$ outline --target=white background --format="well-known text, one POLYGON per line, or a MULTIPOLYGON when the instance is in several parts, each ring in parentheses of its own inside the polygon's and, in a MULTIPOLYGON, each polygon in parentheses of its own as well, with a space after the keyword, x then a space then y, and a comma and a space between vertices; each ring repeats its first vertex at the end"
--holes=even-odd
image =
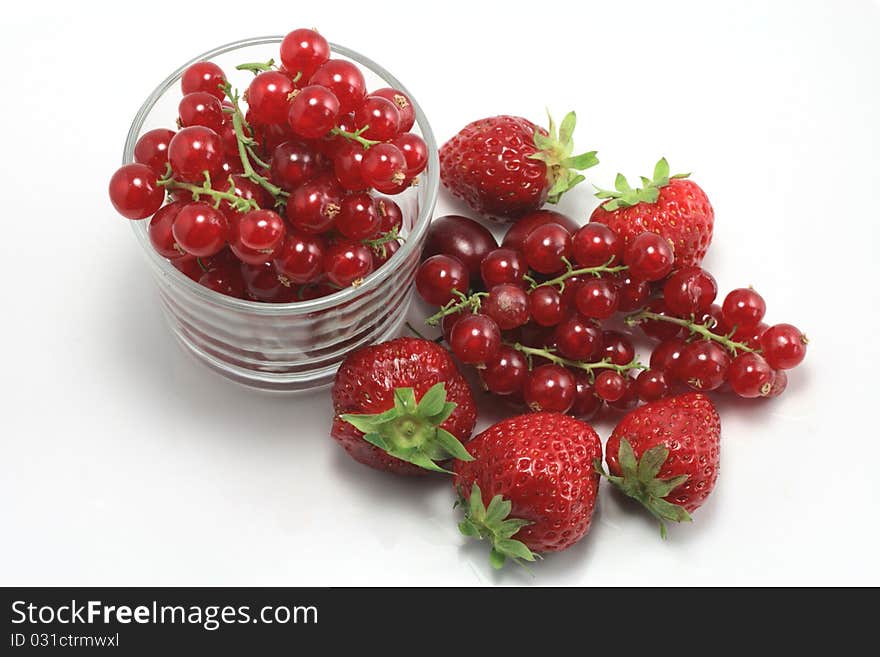
MULTIPOLYGON (((12 3, 4 8, 0 30, 2 148, 0 382, 0 585, 635 584, 879 584, 877 379, 877 247, 880 200, 880 7, 877 2, 703 2, 453 3, 226 3, 199 3, 12 3), (664 544, 653 523, 603 486, 593 529, 582 543, 535 566, 533 578, 515 569, 495 575, 486 564, 485 545, 465 546, 457 532, 447 480, 403 480, 362 467, 347 458, 328 436, 331 412, 327 390, 296 397, 267 396, 229 383, 197 365, 180 350, 163 324, 151 280, 128 226, 110 207, 105 190, 133 115, 150 90, 181 62, 216 45, 247 36, 281 33, 298 26, 317 26, 328 38, 374 57, 410 86, 443 141, 470 120, 498 113, 520 114, 541 122, 545 108, 579 110, 578 146, 598 149, 602 163, 588 178, 607 188, 618 169, 632 176, 648 172, 661 154, 704 186, 716 210, 715 241, 706 262, 724 290, 753 283, 769 302, 768 320, 798 324, 812 339, 806 364, 792 373, 787 393, 775 402, 722 402, 723 452, 720 483, 691 526, 674 527, 664 544)), ((585 184, 565 200, 563 209, 583 221, 596 203, 585 184)), ((613 426, 608 419, 596 425, 604 438, 613 426)), ((444 197, 437 212, 455 207, 444 197)))

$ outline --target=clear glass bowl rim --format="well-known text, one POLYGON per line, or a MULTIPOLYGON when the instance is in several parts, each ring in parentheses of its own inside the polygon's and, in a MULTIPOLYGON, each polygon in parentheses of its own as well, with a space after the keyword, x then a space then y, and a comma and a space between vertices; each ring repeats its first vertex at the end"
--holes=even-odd
MULTIPOLYGON (((265 315, 287 315, 306 314, 329 309, 349 302, 377 288, 388 278, 419 244, 421 235, 427 228, 437 200, 439 185, 439 156, 434 134, 420 106, 409 90, 395 77, 374 61, 357 52, 330 42, 331 51, 348 58, 369 69, 391 85, 405 93, 413 103, 417 124, 428 147, 429 159, 426 171, 421 177, 420 184, 425 185, 427 190, 425 201, 420 205, 419 214, 403 245, 392 257, 358 287, 351 287, 321 298, 290 303, 266 303, 238 299, 220 294, 201 285, 186 276, 155 251, 149 241, 147 231, 139 229, 142 222, 131 222, 136 237, 153 265, 191 292, 215 304, 230 309, 265 315)), ((132 163, 135 145, 146 118, 160 97, 177 83, 184 70, 196 62, 210 59, 237 49, 281 42, 284 36, 265 36, 245 39, 225 44, 192 58, 168 76, 146 99, 135 116, 126 139, 122 163, 132 163)))

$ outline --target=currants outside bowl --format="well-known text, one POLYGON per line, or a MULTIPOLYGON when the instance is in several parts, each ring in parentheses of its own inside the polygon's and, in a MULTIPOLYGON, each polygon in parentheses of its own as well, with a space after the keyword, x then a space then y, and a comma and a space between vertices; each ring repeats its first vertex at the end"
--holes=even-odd
MULTIPOLYGON (((330 57, 355 63, 363 72, 368 90, 391 88, 401 91, 411 101, 416 120, 410 131, 423 139, 427 152, 427 165, 415 184, 390 197, 399 207, 402 217, 399 246, 389 259, 360 280, 335 291, 324 288, 324 296, 309 298, 310 294, 276 303, 224 295, 203 285, 159 254, 149 238, 149 218, 131 223, 157 285, 162 311, 175 337, 196 359, 229 379, 254 388, 277 391, 295 391, 315 388, 331 382, 342 359, 355 348, 392 338, 404 322, 412 295, 414 277, 436 200, 439 183, 439 166, 436 142, 424 114, 403 85, 375 62, 347 48, 329 43, 330 57)), ((245 89, 254 76, 251 71, 236 71, 236 66, 248 62, 264 62, 276 56, 283 37, 273 36, 248 39, 224 45, 198 56, 172 73, 151 93, 138 112, 129 131, 124 148, 123 165, 135 162, 135 145, 144 133, 159 128, 174 128, 181 96, 180 78, 192 64, 202 61, 216 62, 225 72, 232 88, 245 89)))

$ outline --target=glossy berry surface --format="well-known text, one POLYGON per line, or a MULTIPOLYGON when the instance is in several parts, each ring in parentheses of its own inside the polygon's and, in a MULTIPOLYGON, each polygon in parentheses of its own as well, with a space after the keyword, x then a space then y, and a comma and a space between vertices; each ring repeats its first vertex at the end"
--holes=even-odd
POLYGON ((671 272, 674 262, 674 255, 672 249, 667 241, 659 235, 645 231, 631 241, 625 249, 623 262, 629 267, 629 274, 637 279, 647 281, 655 281, 663 278, 671 272))
POLYGON ((346 60, 334 59, 329 59, 316 70, 309 79, 309 84, 322 86, 332 91, 338 100, 341 113, 346 114, 355 111, 363 101, 366 94, 366 84, 363 75, 356 65, 346 60))
POLYGON ((355 240, 363 240, 376 236, 381 225, 381 218, 375 205, 373 197, 369 193, 362 192, 349 195, 343 198, 340 210, 335 223, 336 229, 345 237, 355 240))
POLYGON ((595 322, 577 315, 573 315, 557 325, 553 333, 558 353, 568 359, 582 361, 591 361, 599 359, 602 348, 602 334, 595 322))
POLYGON ((407 176, 411 178, 423 172, 428 164, 428 147, 424 140, 420 137, 412 133, 403 133, 392 139, 391 144, 397 147, 404 155, 407 165, 407 176))
POLYGON ((564 258, 569 257, 571 250, 571 236, 567 230, 557 224, 549 223, 534 229, 525 239, 523 250, 526 261, 531 269, 543 274, 553 274, 565 269, 564 258))
POLYGON ((283 124, 287 122, 290 104, 289 97, 294 90, 294 86, 290 78, 280 71, 266 71, 258 74, 251 82, 246 92, 246 98, 251 122, 264 125, 275 124, 283 124))
POLYGON ((197 202, 184 205, 177 214, 174 220, 172 229, 174 238, 178 245, 187 253, 196 257, 204 257, 211 256, 219 252, 226 244, 229 233, 229 224, 225 216, 221 211, 206 203, 197 202))
POLYGON ((595 394, 606 402, 615 402, 621 399, 627 391, 627 381, 620 373, 610 370, 603 370, 596 376, 595 383, 595 394))
MULTIPOLYGON (((657 340, 665 340, 679 336, 686 331, 683 328, 673 323, 660 320, 655 320, 651 319, 640 322, 639 326, 646 335, 657 340)), ((654 313, 662 315, 673 315, 666 306, 663 299, 656 299, 648 303, 646 309, 654 313)))
POLYGON ((622 312, 631 312, 643 309, 649 301, 651 292, 649 283, 635 278, 625 271, 619 274, 617 278, 618 306, 618 310, 622 312))
POLYGON ((496 354, 485 362, 485 367, 479 370, 479 376, 485 388, 490 392, 500 395, 509 395, 520 391, 528 373, 528 364, 524 355, 520 352, 507 345, 501 345, 496 354))
POLYGON ((340 105, 335 95, 327 88, 316 85, 311 85, 298 90, 289 105, 287 116, 287 121, 293 133, 298 136, 305 139, 316 139, 327 135, 335 125, 340 111, 340 105))
POLYGON ((487 288, 503 283, 510 283, 519 284, 527 271, 528 267, 521 253, 512 249, 500 248, 492 251, 483 258, 480 267, 481 277, 487 288))
POLYGON ((596 416, 601 409, 604 403, 595 393, 595 387, 588 374, 582 370, 578 370, 573 373, 575 381, 575 394, 572 406, 569 410, 570 414, 583 420, 589 420, 596 416))
POLYGON ((165 189, 158 185, 156 172, 145 164, 132 163, 122 166, 112 176, 109 185, 109 195, 112 203, 117 212, 127 219, 134 220, 144 219, 155 213, 161 206, 165 198, 165 189))
POLYGON ((197 62, 185 70, 181 77, 181 89, 184 95, 195 92, 207 92, 222 100, 226 97, 222 87, 226 82, 225 75, 220 67, 212 62, 197 62))
POLYGON ((220 100, 214 95, 207 92, 194 92, 184 96, 181 100, 178 107, 179 122, 182 127, 197 126, 202 126, 210 128, 219 134, 223 127, 225 119, 220 100))
POLYGON ((635 357, 635 348, 630 337, 623 333, 613 330, 604 330, 602 333, 602 358, 608 359, 612 363, 618 365, 625 365, 633 361, 635 357))
POLYGON ((285 36, 280 45, 280 58, 283 66, 290 74, 299 75, 301 80, 308 80, 318 68, 330 58, 330 48, 326 39, 315 30, 301 28, 292 31, 285 36))
POLYGON ((293 228, 315 234, 325 232, 333 226, 336 216, 339 214, 344 193, 335 179, 328 176, 321 176, 300 186, 290 195, 286 207, 286 215, 293 228))
POLYGON ((726 379, 731 360, 725 349, 714 342, 706 340, 698 340, 687 345, 682 352, 679 360, 678 373, 680 379, 696 390, 714 390, 720 387, 726 379))
POLYGON ((421 297, 428 303, 434 306, 442 306, 468 292, 470 281, 468 272, 461 262, 455 258, 443 255, 437 255, 427 259, 419 267, 416 274, 416 287, 421 297))
POLYGON ((489 295, 483 299, 481 307, 482 311, 496 321, 500 329, 507 330, 519 327, 527 323, 530 319, 529 304, 529 297, 521 287, 508 283, 495 286, 489 291, 489 295))
POLYGON ((362 165, 366 151, 363 146, 355 142, 351 142, 344 145, 336 151, 333 157, 333 169, 335 177, 341 186, 348 190, 360 191, 369 187, 362 174, 362 165))
POLYGON ((572 237, 572 256, 579 267, 592 267, 604 265, 616 265, 620 259, 623 244, 616 234, 603 224, 596 222, 585 224, 572 237))
POLYGON ((667 308, 674 314, 685 317, 708 311, 716 298, 718 290, 714 277, 705 270, 698 267, 689 267, 674 271, 669 277, 663 287, 663 295, 667 308))
POLYGON ((393 88, 382 88, 377 90, 370 92, 369 96, 376 96, 384 98, 392 102, 398 110, 400 123, 399 128, 399 132, 408 132, 413 126, 415 122, 415 109, 409 97, 401 91, 393 88))
POLYGON ((177 244, 173 236, 172 228, 175 217, 184 204, 183 202, 174 202, 161 207, 151 218, 148 229, 148 235, 153 248, 162 256, 169 259, 176 259, 186 254, 177 244))
POLYGON ((578 287, 575 297, 575 302, 578 312, 584 316, 595 319, 609 319, 618 309, 618 298, 616 286, 609 279, 591 278, 578 287))
POLYGON ((273 252, 281 245, 286 233, 286 226, 284 221, 278 214, 271 210, 262 209, 248 212, 238 221, 237 232, 238 238, 243 245, 254 250, 266 252, 273 252))
POLYGON ((501 337, 500 330, 496 322, 484 314, 469 314, 462 317, 452 328, 450 338, 450 349, 463 364, 478 365, 485 363, 496 355, 501 345, 501 337))
POLYGON ((540 286, 529 292, 529 308, 530 314, 535 323, 541 326, 547 327, 551 327, 555 326, 561 322, 565 316, 565 311, 562 304, 562 298, 559 292, 555 287, 549 286, 540 286))
POLYGON ((326 246, 322 238, 297 231, 288 231, 282 247, 274 258, 274 264, 279 274, 285 277, 291 282, 297 284, 306 284, 317 280, 323 272, 323 258, 326 246))
POLYGON ((400 113, 392 102, 384 98, 376 96, 367 96, 354 112, 354 126, 362 137, 369 140, 382 141, 388 141, 398 135, 400 128, 400 113))
POLYGON ((767 305, 761 295, 751 288, 739 288, 733 290, 726 296, 722 305, 722 312, 725 324, 730 327, 735 327, 742 329, 759 324, 765 315, 767 305))
POLYGON ((761 335, 760 340, 761 347, 764 357, 771 367, 775 369, 787 370, 795 367, 802 362, 805 356, 808 341, 805 335, 798 329, 790 324, 778 324, 770 327, 761 335))
POLYGON ((766 397, 771 391, 774 378, 774 371, 761 355, 753 352, 744 352, 733 358, 728 371, 728 380, 733 391, 738 395, 745 398, 766 397))
POLYGON ((683 339, 677 338, 670 338, 659 343, 654 349, 650 358, 650 363, 651 369, 660 371, 664 373, 667 381, 670 384, 680 379, 679 372, 679 366, 682 353, 687 345, 683 339))
POLYGON ((165 173, 168 160, 168 144, 176 133, 172 130, 159 128, 144 133, 137 141, 134 151, 134 162, 149 166, 159 177, 165 173))
POLYGON ((656 401, 666 396, 669 391, 669 386, 667 382, 666 376, 662 370, 648 369, 640 372, 636 379, 635 390, 639 398, 646 402, 651 402, 656 401))
POLYGON ((406 159, 400 149, 389 143, 380 143, 369 148, 364 155, 361 167, 361 174, 367 184, 381 192, 390 193, 396 193, 400 185, 406 181, 407 173, 406 159))
POLYGON ((322 164, 316 151, 304 142, 297 140, 288 140, 275 147, 271 158, 270 177, 273 183, 289 192, 306 182, 315 178, 321 172, 322 164))
POLYGON ((522 392, 524 400, 531 411, 536 412, 546 411, 564 413, 568 412, 574 401, 576 386, 574 376, 562 366, 555 364, 540 365, 529 373, 524 383, 522 392))
POLYGON ((340 288, 357 285, 369 274, 373 271, 373 259, 371 249, 363 244, 356 242, 341 241, 330 247, 326 251, 323 258, 323 267, 329 281, 340 288))
POLYGON ((455 257, 465 265, 471 277, 479 279, 481 262, 491 252, 497 248, 497 243, 490 231, 474 220, 459 215, 447 215, 436 218, 429 224, 423 252, 423 258, 441 254, 455 257))
POLYGON ((192 126, 180 130, 170 141, 168 147, 168 160, 175 178, 187 182, 200 184, 204 179, 205 170, 213 177, 221 170, 224 158, 224 153, 221 139, 217 133, 209 128, 201 126, 192 126))

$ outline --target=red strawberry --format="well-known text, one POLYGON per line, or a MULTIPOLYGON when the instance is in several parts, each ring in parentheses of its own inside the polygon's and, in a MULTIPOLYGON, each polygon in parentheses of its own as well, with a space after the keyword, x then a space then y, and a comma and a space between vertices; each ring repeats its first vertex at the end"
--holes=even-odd
POLYGON ((595 151, 572 157, 573 146, 572 135, 577 119, 572 111, 564 118, 558 133, 551 117, 548 131, 523 118, 510 116, 498 116, 479 120, 469 124, 443 146, 440 152, 440 170, 442 183, 456 196, 480 213, 504 221, 513 221, 540 208, 546 202, 556 203, 565 192, 585 179, 575 171, 595 166, 598 162, 595 151))
POLYGON ((563 414, 542 412, 512 417, 497 423, 473 439, 467 447, 475 459, 469 462, 455 461, 455 484, 466 501, 465 519, 458 525, 464 535, 487 539, 492 545, 490 560, 493 567, 500 568, 506 559, 534 561, 535 553, 565 550, 579 540, 588 532, 598 490, 599 477, 592 464, 601 459, 602 449, 600 439, 590 425, 563 414))
POLYGON ((647 404, 627 414, 618 424, 606 444, 606 459, 610 473, 609 480, 626 494, 642 503, 659 521, 662 535, 667 535, 664 520, 679 522, 692 520, 689 513, 701 506, 714 488, 719 470, 720 440, 720 422, 717 410, 703 393, 689 393, 647 404))
POLYGON ((404 337, 360 349, 348 355, 337 373, 332 393, 335 414, 331 434, 355 460, 375 468, 408 475, 422 474, 429 470, 448 472, 435 463, 453 457, 466 460, 471 457, 461 444, 471 436, 476 420, 476 409, 470 389, 447 351, 436 343, 422 339, 404 337))
POLYGON ((612 199, 595 209, 590 218, 590 222, 600 222, 612 229, 626 244, 643 232, 648 231, 660 234, 673 245, 676 267, 700 266, 712 239, 714 220, 714 211, 705 193, 695 182, 684 179, 691 174, 677 174, 670 177, 668 164, 663 157, 655 167, 652 181, 642 176, 644 187, 633 189, 622 174, 617 175, 614 191, 601 190, 595 195, 602 199, 612 199))

